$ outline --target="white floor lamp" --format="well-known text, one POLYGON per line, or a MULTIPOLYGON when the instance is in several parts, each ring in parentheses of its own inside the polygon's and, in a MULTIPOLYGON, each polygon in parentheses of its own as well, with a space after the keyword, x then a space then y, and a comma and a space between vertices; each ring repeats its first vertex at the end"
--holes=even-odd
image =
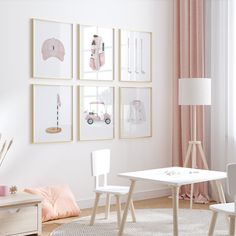
MULTIPOLYGON (((192 159, 192 168, 196 168, 196 159, 197 147, 205 169, 208 169, 208 166, 201 142, 197 140, 197 135, 196 131, 197 129, 197 125, 196 106, 203 105, 211 105, 211 79, 207 78, 180 78, 179 81, 179 105, 190 105, 192 108, 192 128, 193 126, 192 135, 192 139, 193 140, 189 141, 186 155, 184 162, 184 167, 187 167, 191 155, 192 159)), ((193 200, 193 184, 191 185, 190 200, 190 208, 192 208, 193 200)))

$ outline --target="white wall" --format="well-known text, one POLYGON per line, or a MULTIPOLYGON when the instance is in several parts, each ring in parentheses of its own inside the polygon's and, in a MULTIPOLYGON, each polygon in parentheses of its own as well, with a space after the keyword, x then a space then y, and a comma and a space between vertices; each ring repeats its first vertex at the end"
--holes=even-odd
MULTIPOLYGON (((14 144, 0 171, 0 184, 17 185, 19 189, 29 186, 39 186, 66 183, 70 185, 81 207, 89 206, 94 196, 93 191, 93 179, 90 175, 90 154, 92 150, 103 148, 110 148, 112 152, 112 159, 110 180, 116 184, 128 184, 128 181, 117 177, 117 173, 121 172, 163 167, 171 165, 171 94, 172 62, 172 35, 173 17, 172 0, 85 0, 0 0, 0 27, 1 31, 0 44, 0 132, 9 137, 14 136, 14 144), (30 84, 34 83, 61 84, 66 82, 46 80, 31 79, 31 18, 48 19, 64 22, 87 24, 97 24, 102 26, 149 31, 153 32, 153 138, 122 140, 118 139, 118 90, 116 90, 116 122, 115 139, 110 141, 88 141, 78 142, 77 108, 78 104, 76 90, 74 85, 74 141, 70 143, 50 144, 31 144, 32 120, 32 100, 30 84)), ((154 183, 138 183, 136 190, 136 198, 151 197, 165 193, 167 191, 159 191, 167 188, 154 183)), ((124 85, 118 81, 118 60, 117 55, 115 61, 115 81, 107 84, 124 85)), ((78 85, 83 83, 76 79, 78 70, 74 70, 74 80, 69 84, 78 85)), ((76 26, 74 26, 74 51, 77 52, 77 41, 76 26)), ((76 68, 77 56, 75 52, 74 59, 74 68, 76 68)), ((116 46, 116 55, 118 51, 116 46)))

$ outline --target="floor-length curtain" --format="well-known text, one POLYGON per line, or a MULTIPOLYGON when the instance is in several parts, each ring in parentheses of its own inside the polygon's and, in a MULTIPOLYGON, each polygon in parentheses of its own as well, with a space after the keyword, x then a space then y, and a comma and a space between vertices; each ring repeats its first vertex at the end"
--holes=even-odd
POLYGON ((227 1, 211 1, 211 41, 209 46, 211 47, 211 64, 212 90, 211 122, 211 165, 212 169, 217 170, 225 170, 226 158, 226 137, 227 131, 226 127, 227 121, 227 108, 226 104, 227 100, 227 88, 228 66, 228 31, 227 27, 228 23, 228 6, 227 1))
POLYGON ((216 0, 211 2, 211 38, 210 42, 211 50, 211 61, 210 65, 212 81, 212 98, 211 121, 211 165, 213 169, 220 170, 226 170, 226 164, 230 162, 236 162, 236 3, 232 0, 226 1, 216 0))
MULTIPOLYGON (((203 0, 175 0, 174 3, 174 67, 173 90, 173 150, 172 156, 173 158, 173 165, 182 166, 187 149, 188 142, 191 138, 192 132, 191 111, 188 106, 178 106, 178 79, 187 77, 189 78, 200 77, 204 77, 204 9, 203 0)), ((197 184, 194 188, 194 193, 195 201, 202 202, 206 202, 208 198, 207 186, 204 184, 197 184)), ((197 111, 198 116, 197 119, 197 139, 203 142, 204 138, 204 129, 203 108, 198 106, 197 111)), ((189 188, 185 186, 181 191, 182 196, 184 197, 188 196, 189 188)), ((198 155, 197 160, 197 164, 198 168, 203 168, 203 164, 198 155)))
POLYGON ((236 162, 236 2, 231 0, 228 5, 228 28, 227 26, 228 32, 228 66, 227 99, 227 162, 236 162))

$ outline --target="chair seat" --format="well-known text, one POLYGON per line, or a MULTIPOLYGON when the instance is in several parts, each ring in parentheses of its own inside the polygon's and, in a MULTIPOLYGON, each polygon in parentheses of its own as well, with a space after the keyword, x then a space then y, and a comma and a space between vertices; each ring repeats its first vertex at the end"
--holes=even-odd
POLYGON ((129 187, 125 186, 118 186, 106 185, 108 186, 99 187, 95 189, 95 192, 100 193, 106 193, 115 194, 124 195, 128 194, 129 190, 129 187))
POLYGON ((209 208, 214 211, 219 212, 225 213, 229 215, 235 215, 236 217, 235 206, 234 202, 232 203, 226 203, 218 204, 210 205, 210 207, 209 208))

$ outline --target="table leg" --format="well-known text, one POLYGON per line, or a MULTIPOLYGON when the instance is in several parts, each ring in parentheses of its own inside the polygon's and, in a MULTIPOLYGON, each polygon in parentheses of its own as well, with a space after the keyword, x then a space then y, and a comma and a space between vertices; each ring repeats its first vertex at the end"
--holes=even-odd
POLYGON ((221 182, 221 181, 216 180, 215 182, 216 184, 217 190, 219 195, 219 199, 221 203, 226 203, 225 195, 223 189, 221 182))
POLYGON ((193 194, 194 188, 194 184, 191 184, 190 189, 190 209, 194 208, 193 207, 193 194))
POLYGON ((132 198, 130 204, 130 209, 132 217, 133 222, 136 223, 136 218, 134 206, 132 198))
POLYGON ((230 216, 230 223, 229 232, 229 236, 234 236, 235 234, 235 217, 234 216, 230 216))
POLYGON ((131 180, 131 183, 127 199, 123 215, 119 231, 119 236, 122 236, 123 234, 125 223, 126 221, 129 208, 132 197, 133 192, 135 185, 136 181, 135 180, 131 180))
POLYGON ((173 234, 174 236, 178 236, 178 216, 179 200, 179 188, 181 187, 177 186, 173 186, 172 189, 172 202, 173 206, 172 204, 173 210, 173 234))

